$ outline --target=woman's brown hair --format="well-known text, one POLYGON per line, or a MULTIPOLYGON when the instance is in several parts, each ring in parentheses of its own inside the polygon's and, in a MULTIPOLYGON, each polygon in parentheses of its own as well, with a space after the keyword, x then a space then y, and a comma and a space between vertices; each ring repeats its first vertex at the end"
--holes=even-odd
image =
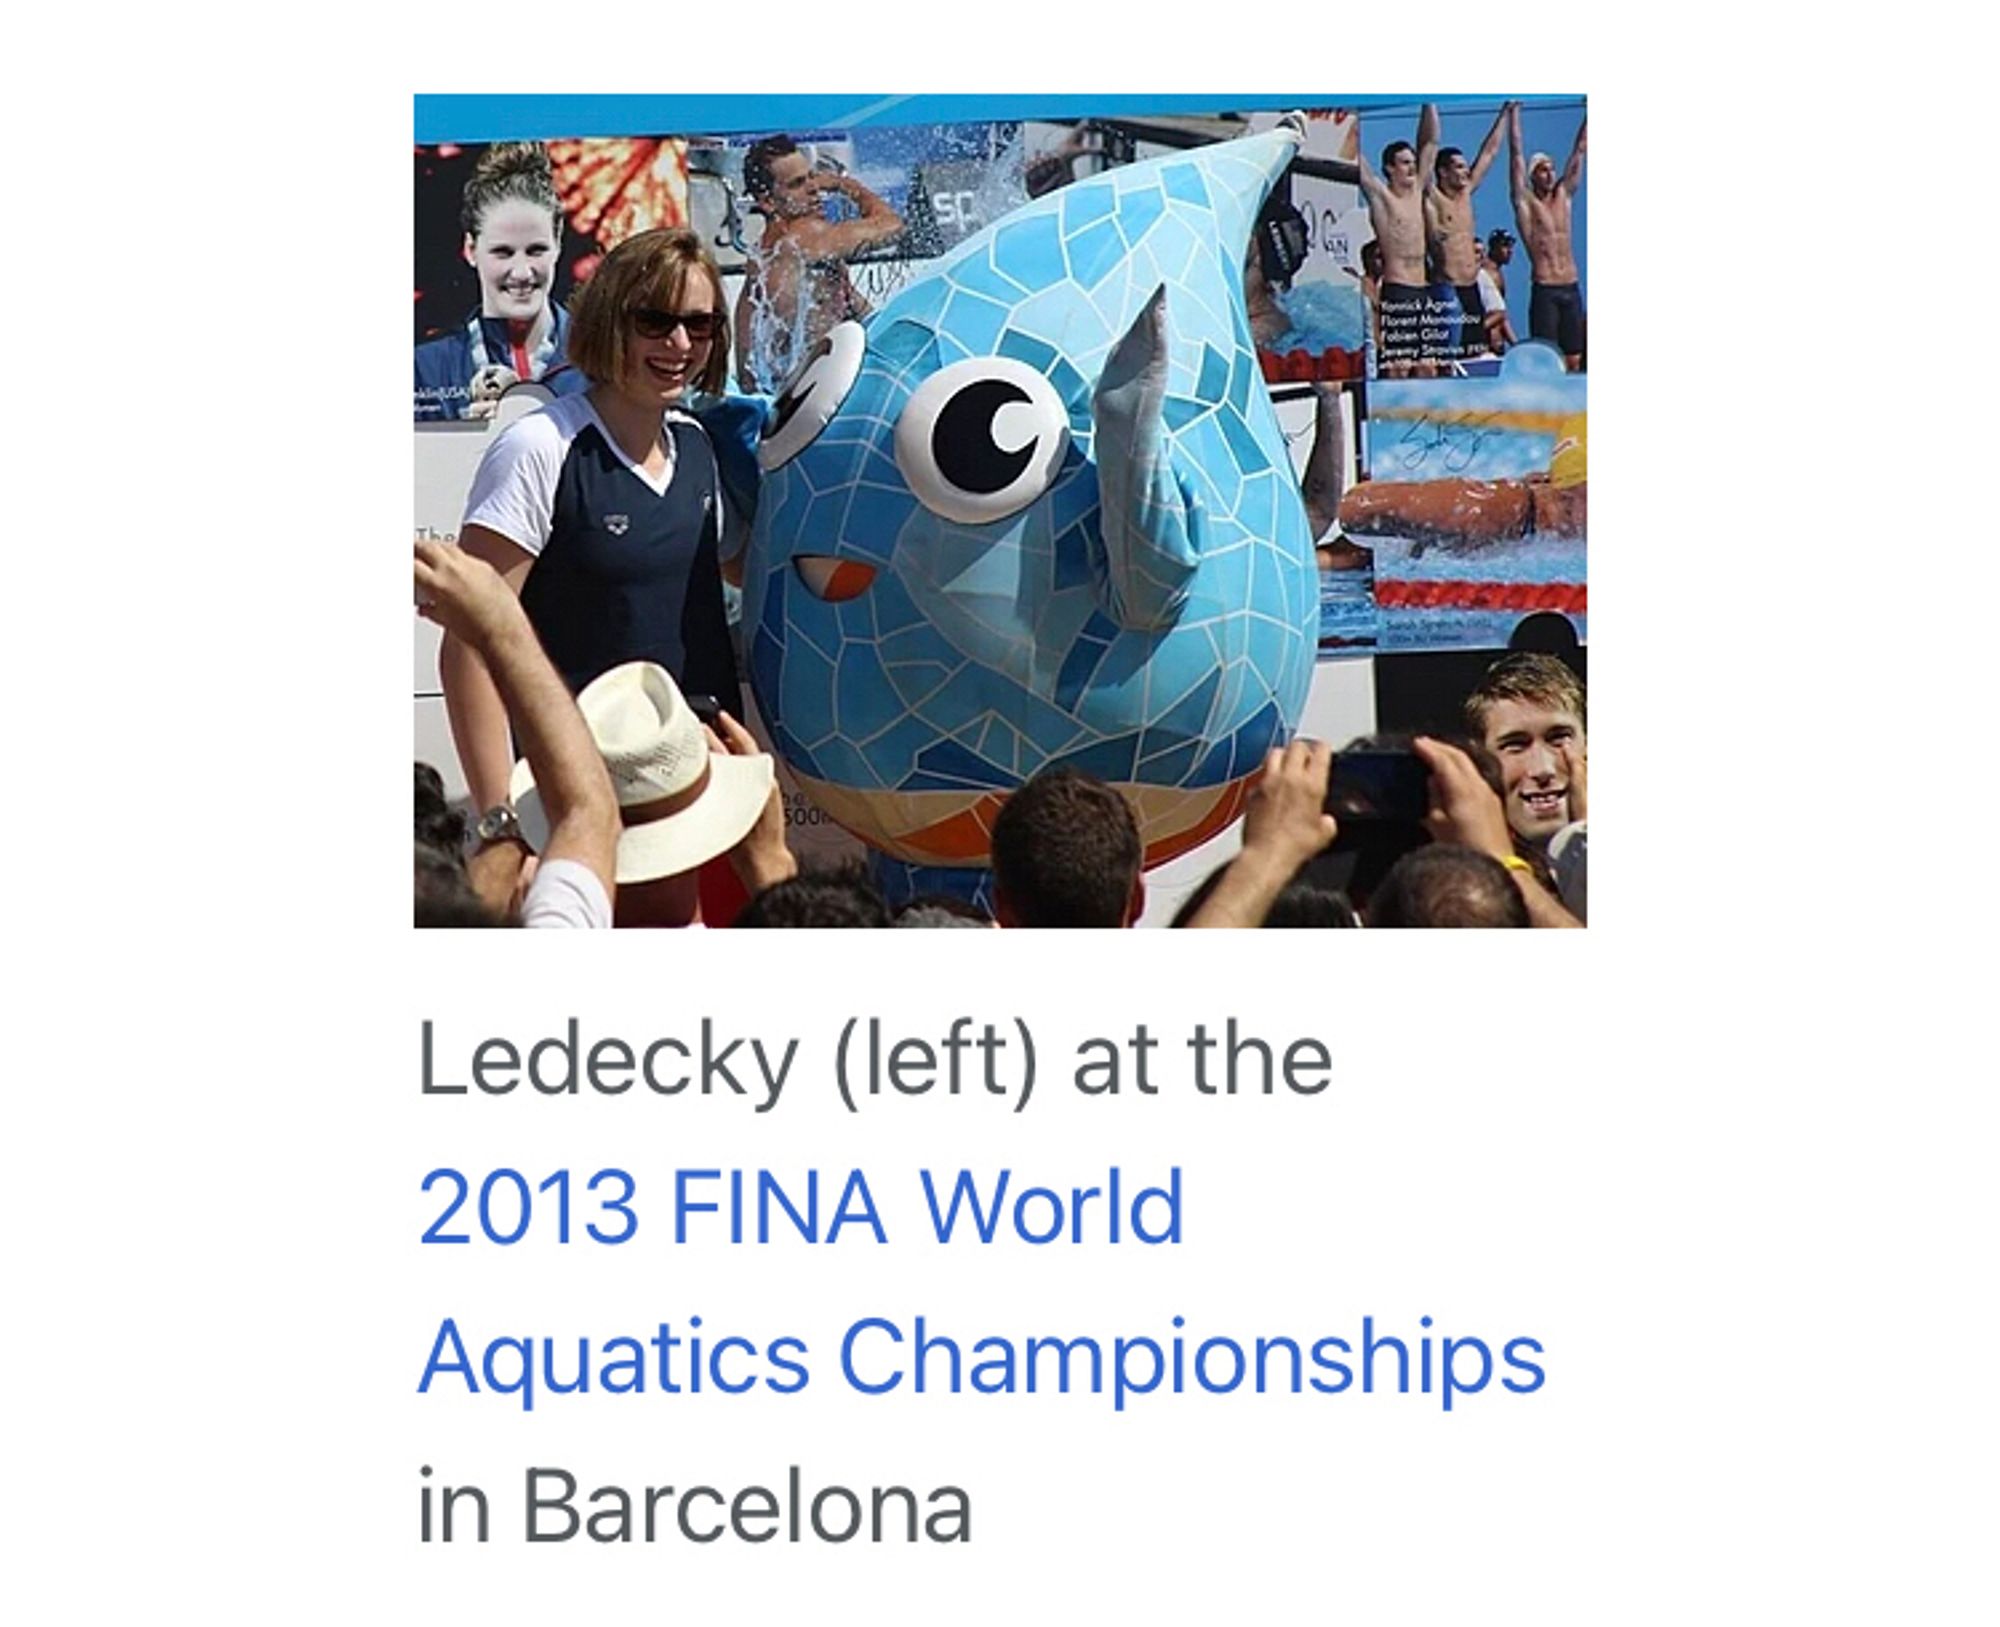
POLYGON ((629 311, 645 307, 676 311, 691 278, 704 275, 712 291, 717 323, 707 359, 694 385, 710 394, 722 393, 728 373, 729 337, 728 311, 718 268, 694 231, 676 228, 651 230, 634 235, 612 249, 571 302, 572 325, 567 342, 568 360, 595 383, 614 384, 624 377, 628 362, 629 311))
POLYGON ((559 244, 565 219, 554 187, 551 158, 545 145, 537 141, 493 144, 479 158, 463 190, 461 220, 467 236, 476 240, 491 209, 500 203, 516 199, 547 210, 551 217, 553 237, 559 244))

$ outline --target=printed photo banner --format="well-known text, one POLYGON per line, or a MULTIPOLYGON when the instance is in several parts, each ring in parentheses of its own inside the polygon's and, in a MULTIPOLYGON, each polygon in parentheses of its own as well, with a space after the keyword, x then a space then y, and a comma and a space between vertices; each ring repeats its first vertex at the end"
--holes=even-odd
MULTIPOLYGON (((1256 359, 1292 451, 1317 546, 1320 654, 1502 646, 1522 616, 1553 610, 1585 634, 1583 431, 1588 290, 1582 99, 1372 98, 1309 107, 1306 144, 1259 214, 1243 278, 1256 359)), ((1272 128, 1284 105, 1269 97, 1255 111, 1197 109, 1186 99, 1042 99, 1031 116, 893 122, 938 109, 1013 110, 990 98, 806 98, 791 128, 745 128, 745 106, 780 117, 798 100, 705 99, 714 122, 639 134, 627 122, 660 98, 419 98, 416 156, 415 421, 488 426, 503 393, 526 380, 560 396, 587 386, 565 359, 569 302, 608 250, 639 230, 680 225, 696 230, 722 270, 735 328, 732 388, 771 395, 838 321, 868 316, 941 255, 1030 200, 1125 164, 1272 128), (527 137, 478 143, 420 138, 457 129, 527 137)))

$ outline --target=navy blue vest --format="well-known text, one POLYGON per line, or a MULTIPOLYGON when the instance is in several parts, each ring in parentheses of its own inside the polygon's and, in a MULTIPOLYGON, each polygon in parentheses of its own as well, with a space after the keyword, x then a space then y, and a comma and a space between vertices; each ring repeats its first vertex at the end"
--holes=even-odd
POLYGON ((742 703, 724 608, 718 553, 719 478, 713 451, 700 427, 683 421, 668 424, 676 448, 675 473, 664 496, 653 491, 592 421, 578 432, 569 446, 555 492, 548 540, 525 579, 520 599, 546 651, 573 692, 614 666, 640 659, 656 662, 673 674, 685 694, 710 694, 740 720, 742 703))

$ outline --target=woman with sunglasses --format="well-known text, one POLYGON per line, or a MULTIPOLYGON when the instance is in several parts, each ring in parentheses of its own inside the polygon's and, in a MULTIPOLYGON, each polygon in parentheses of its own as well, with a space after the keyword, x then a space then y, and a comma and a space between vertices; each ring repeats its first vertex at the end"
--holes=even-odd
MULTIPOLYGON (((691 230, 653 230, 636 235, 611 250, 573 302, 568 348, 571 364, 590 381, 588 391, 559 399, 506 428, 487 451, 475 476, 458 540, 465 549, 492 564, 517 593, 545 650, 574 693, 608 669, 636 659, 657 662, 674 675, 684 694, 713 696, 733 717, 742 717, 736 665, 725 614, 719 562, 722 529, 730 515, 714 445, 687 405, 690 395, 720 393, 729 366, 727 317, 718 269, 691 230)), ((455 744, 476 808, 496 810, 506 801, 512 756, 505 705, 474 650, 447 637, 439 660, 455 744)))

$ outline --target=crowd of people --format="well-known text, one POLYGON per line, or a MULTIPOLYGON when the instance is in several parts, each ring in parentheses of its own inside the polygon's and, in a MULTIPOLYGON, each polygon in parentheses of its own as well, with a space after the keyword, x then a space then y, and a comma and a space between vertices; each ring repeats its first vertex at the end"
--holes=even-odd
MULTIPOLYGON (((993 913, 951 897, 920 898, 893 911, 862 867, 804 871, 788 846, 774 762, 726 709, 704 719, 663 665, 639 659, 608 669, 573 697, 504 576, 472 551, 423 540, 415 544, 414 587, 419 608, 482 665, 522 754, 508 776, 507 794, 473 825, 448 804, 438 771, 420 762, 415 769, 415 915, 418 926, 626 927, 762 926, 901 927, 1130 927, 1146 906, 1139 828, 1117 790, 1074 768, 1052 767, 1030 779, 1006 801, 992 832, 993 913)), ((1372 737, 1340 753, 1306 738, 1271 753, 1247 804, 1241 850, 1191 894, 1172 924, 1190 928, 1281 926, 1581 926, 1585 915, 1587 779, 1583 688, 1569 668, 1549 655, 1514 654, 1497 661, 1465 704, 1464 737, 1372 737), (1416 802, 1342 785, 1342 760, 1415 768, 1420 789, 1416 802)))

